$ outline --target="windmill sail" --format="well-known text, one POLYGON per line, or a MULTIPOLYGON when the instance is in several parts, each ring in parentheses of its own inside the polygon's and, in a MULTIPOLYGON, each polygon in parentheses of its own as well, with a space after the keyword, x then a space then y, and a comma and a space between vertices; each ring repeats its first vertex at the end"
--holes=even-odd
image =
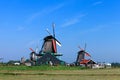
POLYGON ((60 44, 57 40, 56 43, 56 44, 61 47, 61 42, 60 44))
POLYGON ((54 52, 56 53, 57 51, 56 45, 56 41, 54 40, 52 40, 54 52))
POLYGON ((88 53, 85 53, 85 55, 90 57, 92 56, 88 53))

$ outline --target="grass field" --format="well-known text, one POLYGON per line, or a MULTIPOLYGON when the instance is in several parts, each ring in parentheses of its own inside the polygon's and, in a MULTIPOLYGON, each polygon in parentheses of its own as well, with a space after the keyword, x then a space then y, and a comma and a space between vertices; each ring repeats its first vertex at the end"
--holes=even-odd
POLYGON ((37 67, 39 66, 35 67, 36 66, 32 67, 25 67, 13 66, 7 67, 3 66, 1 67, 0 65, 0 80, 120 80, 120 68, 108 69, 80 69, 77 67, 78 68, 72 67, 73 68, 69 67, 65 68, 66 67, 49 67, 47 66, 48 67, 43 66, 45 67, 37 67), (44 69, 47 68, 49 69, 44 69))

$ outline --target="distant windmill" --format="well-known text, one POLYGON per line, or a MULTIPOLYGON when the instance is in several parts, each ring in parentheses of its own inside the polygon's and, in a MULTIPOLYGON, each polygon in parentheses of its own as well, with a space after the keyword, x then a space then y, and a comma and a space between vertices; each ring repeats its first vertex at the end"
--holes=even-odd
POLYGON ((85 59, 85 56, 87 56, 91 57, 91 55, 85 51, 86 47, 86 43, 84 49, 79 46, 78 47, 80 50, 78 53, 76 61, 76 64, 79 65, 81 61, 85 59))
POLYGON ((32 51, 30 54, 30 60, 32 61, 36 61, 37 59, 37 54, 32 48, 28 48, 32 51))

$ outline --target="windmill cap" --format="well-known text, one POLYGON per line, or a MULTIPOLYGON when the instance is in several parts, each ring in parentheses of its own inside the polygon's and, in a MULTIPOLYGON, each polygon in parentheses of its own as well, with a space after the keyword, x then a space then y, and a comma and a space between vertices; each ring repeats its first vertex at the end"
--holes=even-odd
POLYGON ((46 36, 44 39, 44 40, 53 39, 54 38, 51 34, 50 36, 46 36))

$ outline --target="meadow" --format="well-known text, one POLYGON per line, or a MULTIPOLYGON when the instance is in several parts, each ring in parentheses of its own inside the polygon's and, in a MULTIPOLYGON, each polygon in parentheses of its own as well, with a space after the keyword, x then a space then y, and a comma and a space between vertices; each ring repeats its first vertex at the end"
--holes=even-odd
POLYGON ((74 67, 58 66, 34 66, 30 67, 24 66, 0 66, 0 80, 9 80, 7 79, 12 80, 120 80, 120 68, 116 68, 104 69, 87 69, 79 67, 74 67))

